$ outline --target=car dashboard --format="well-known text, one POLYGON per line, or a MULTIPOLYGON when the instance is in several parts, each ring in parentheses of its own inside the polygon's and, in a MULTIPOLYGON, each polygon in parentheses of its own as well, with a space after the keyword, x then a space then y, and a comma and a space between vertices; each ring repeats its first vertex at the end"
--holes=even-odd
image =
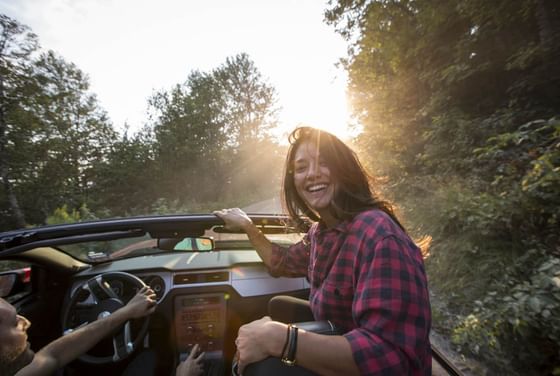
MULTIPOLYGON (((206 361, 219 361, 227 369, 231 363, 235 352, 234 341, 240 326, 268 314, 267 309, 268 300, 275 295, 289 295, 307 299, 309 286, 304 277, 292 278, 272 277, 255 250, 229 250, 231 251, 202 252, 149 255, 118 260, 93 266, 76 274, 67 295, 67 301, 88 279, 101 274, 115 272, 126 272, 140 278, 156 292, 158 305, 150 323, 150 327, 144 343, 144 348, 155 350, 158 354, 158 359, 166 359, 169 364, 169 353, 173 354, 173 360, 178 361, 186 357, 195 343, 205 352, 206 361)), ((128 293, 117 283, 111 283, 111 287, 117 295, 123 296, 128 293)), ((94 303, 91 296, 79 304, 86 306, 94 303)), ((166 364, 160 365, 167 373, 166 364)))

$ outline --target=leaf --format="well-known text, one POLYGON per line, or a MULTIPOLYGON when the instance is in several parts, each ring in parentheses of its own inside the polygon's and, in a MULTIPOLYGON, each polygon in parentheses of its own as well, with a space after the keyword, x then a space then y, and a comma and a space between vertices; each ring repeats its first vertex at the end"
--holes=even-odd
POLYGON ((542 309, 543 304, 542 303, 537 297, 530 297, 528 303, 529 305, 532 310, 536 313, 540 313, 542 309))

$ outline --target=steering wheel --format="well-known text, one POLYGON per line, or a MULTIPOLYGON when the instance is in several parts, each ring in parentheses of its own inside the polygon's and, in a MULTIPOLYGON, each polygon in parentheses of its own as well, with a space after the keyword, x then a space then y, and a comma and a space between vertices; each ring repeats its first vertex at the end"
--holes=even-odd
MULTIPOLYGON (((63 335, 67 335, 73 331, 94 321, 110 315, 120 308, 124 307, 137 291, 146 285, 142 280, 131 274, 123 272, 110 272, 100 274, 88 280, 81 286, 77 288, 64 310, 63 321, 63 335), (135 291, 126 302, 114 291, 109 282, 116 280, 122 282, 123 291, 135 291), (92 299, 94 304, 83 303, 86 299, 90 303, 92 299)), ((139 319, 126 321, 112 336, 113 356, 99 356, 86 353, 78 358, 85 363, 99 365, 112 363, 121 361, 133 353, 142 342, 147 332, 149 321, 149 315, 139 319), (140 326, 136 336, 132 338, 133 333, 131 321, 135 321, 134 327, 140 326)))

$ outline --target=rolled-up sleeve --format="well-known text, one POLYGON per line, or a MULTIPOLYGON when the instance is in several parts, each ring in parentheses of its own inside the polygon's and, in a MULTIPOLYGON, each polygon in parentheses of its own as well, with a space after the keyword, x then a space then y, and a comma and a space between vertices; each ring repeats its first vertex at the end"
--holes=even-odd
POLYGON ((373 244, 369 244, 361 249, 370 249, 359 255, 356 277, 356 287, 352 305, 352 314, 357 327, 344 335, 351 345, 354 359, 362 375, 391 375, 422 374, 426 372, 426 357, 430 356, 429 335, 431 317, 427 284, 419 249, 394 236, 388 236, 373 244))

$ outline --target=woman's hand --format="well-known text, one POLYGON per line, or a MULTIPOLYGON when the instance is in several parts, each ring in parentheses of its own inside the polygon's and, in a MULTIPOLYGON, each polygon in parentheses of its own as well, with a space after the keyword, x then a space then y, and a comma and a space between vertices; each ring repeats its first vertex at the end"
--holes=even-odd
POLYGON ((287 333, 287 329, 286 325, 279 322, 273 321, 267 316, 240 327, 237 338, 235 342, 237 347, 238 367, 239 374, 243 373, 244 369, 247 365, 264 359, 270 356, 280 357, 282 348, 286 338, 287 333))
POLYGON ((249 240, 261 258, 268 267, 271 267, 272 251, 272 244, 252 221, 245 212, 238 208, 232 208, 228 209, 224 209, 212 212, 224 221, 226 229, 233 231, 242 231, 246 233, 249 240))
POLYGON ((224 209, 215 211, 212 213, 221 218, 225 223, 225 227, 230 230, 235 231, 246 231, 247 227, 253 224, 252 220, 249 218, 245 212, 238 208, 232 208, 228 209, 224 209))
POLYGON ((156 295, 154 291, 148 286, 144 286, 127 304, 123 309, 128 317, 133 319, 138 318, 145 316, 154 312, 156 308, 156 295))

